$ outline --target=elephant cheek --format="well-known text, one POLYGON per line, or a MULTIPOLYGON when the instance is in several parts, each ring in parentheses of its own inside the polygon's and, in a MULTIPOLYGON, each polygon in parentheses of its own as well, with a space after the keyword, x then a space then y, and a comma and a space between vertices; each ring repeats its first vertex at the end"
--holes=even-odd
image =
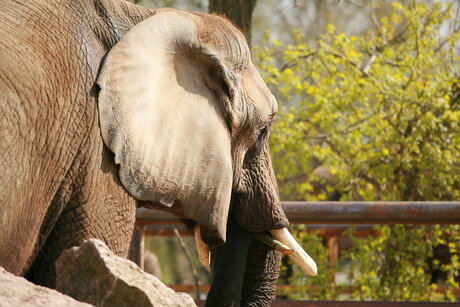
POLYGON ((238 224, 244 229, 251 232, 259 232, 274 229, 280 229, 288 226, 288 221, 282 208, 279 200, 278 189, 268 150, 268 147, 255 161, 245 168, 241 179, 247 187, 245 192, 234 195, 234 200, 235 216, 238 224))
POLYGON ((246 260, 246 267, 242 293, 241 306, 269 306, 274 298, 280 270, 280 262, 283 255, 279 252, 271 249, 267 246, 256 239, 253 239, 250 246, 246 260))

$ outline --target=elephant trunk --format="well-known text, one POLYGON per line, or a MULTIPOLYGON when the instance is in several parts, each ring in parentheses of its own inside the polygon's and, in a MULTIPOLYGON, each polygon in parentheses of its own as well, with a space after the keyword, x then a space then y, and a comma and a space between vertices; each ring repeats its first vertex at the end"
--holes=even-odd
POLYGON ((257 239, 253 237, 248 253, 246 261, 246 269, 244 279, 241 303, 242 306, 269 306, 275 295, 276 288, 280 270, 281 253, 272 249, 257 239))
POLYGON ((250 233, 240 228, 231 217, 227 227, 227 243, 223 246, 217 248, 213 250, 213 255, 212 266, 215 273, 214 280, 207 298, 206 306, 269 306, 275 294, 276 287, 280 269, 279 266, 282 255, 280 252, 273 250, 268 246, 257 239, 250 233))
POLYGON ((316 264, 313 260, 294 239, 287 229, 288 221, 283 210, 279 199, 277 183, 273 169, 269 152, 268 142, 261 148, 260 152, 254 153, 245 157, 245 165, 240 182, 239 192, 233 195, 233 205, 235 217, 238 224, 246 230, 254 233, 265 232, 270 232, 275 239, 283 244, 292 251, 288 254, 293 260, 297 264, 309 275, 317 275, 317 269, 316 264))
POLYGON ((235 217, 239 225, 250 232, 258 232, 267 231, 273 229, 281 229, 287 227, 289 223, 281 206, 279 198, 277 182, 275 176, 267 143, 263 146, 258 154, 254 154, 245 158, 245 162, 244 167, 240 181, 241 191, 236 193, 234 196, 235 217))
POLYGON ((235 222, 231 216, 227 224, 227 237, 226 244, 213 250, 212 261, 213 270, 215 273, 214 280, 210 289, 206 302, 206 307, 219 306, 239 306, 242 297, 243 283, 245 276, 245 265, 249 247, 252 239, 252 234, 240 228, 235 222))

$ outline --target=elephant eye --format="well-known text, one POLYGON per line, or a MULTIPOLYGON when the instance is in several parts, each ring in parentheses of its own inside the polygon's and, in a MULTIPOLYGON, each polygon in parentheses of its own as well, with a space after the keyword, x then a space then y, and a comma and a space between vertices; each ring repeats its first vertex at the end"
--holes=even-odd
POLYGON ((264 125, 263 127, 259 129, 259 139, 261 139, 267 135, 268 131, 268 125, 264 125))
POLYGON ((230 88, 226 81, 225 80, 221 80, 221 86, 225 95, 230 99, 233 99, 233 92, 230 88))
POLYGON ((265 138, 269 133, 270 129, 272 125, 273 119, 275 114, 271 114, 273 115, 270 115, 268 121, 266 121, 264 125, 260 128, 259 127, 258 136, 258 141, 260 142, 265 139, 265 138))

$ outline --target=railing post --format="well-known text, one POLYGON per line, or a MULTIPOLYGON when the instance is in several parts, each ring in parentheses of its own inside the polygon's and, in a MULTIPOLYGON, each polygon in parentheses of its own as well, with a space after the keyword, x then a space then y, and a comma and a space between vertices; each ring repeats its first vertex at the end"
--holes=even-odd
MULTIPOLYGON (((334 235, 330 236, 329 235, 326 239, 327 246, 329 254, 328 257, 329 262, 329 266, 333 267, 337 264, 339 256, 338 241, 338 237, 334 235)), ((336 275, 334 272, 333 282, 335 285, 336 279, 336 275)))

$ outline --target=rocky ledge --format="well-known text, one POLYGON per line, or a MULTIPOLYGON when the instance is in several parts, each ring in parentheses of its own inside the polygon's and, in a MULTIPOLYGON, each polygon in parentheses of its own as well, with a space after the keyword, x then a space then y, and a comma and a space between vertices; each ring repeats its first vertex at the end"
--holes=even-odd
POLYGON ((165 285, 156 277, 144 272, 133 262, 115 255, 110 250, 103 242, 95 239, 89 239, 80 246, 65 250, 56 263, 56 290, 38 286, 21 277, 17 277, 0 267, 0 305, 6 307, 23 306, 27 307, 58 306, 130 306, 196 306, 192 298, 188 294, 176 292, 165 285))

